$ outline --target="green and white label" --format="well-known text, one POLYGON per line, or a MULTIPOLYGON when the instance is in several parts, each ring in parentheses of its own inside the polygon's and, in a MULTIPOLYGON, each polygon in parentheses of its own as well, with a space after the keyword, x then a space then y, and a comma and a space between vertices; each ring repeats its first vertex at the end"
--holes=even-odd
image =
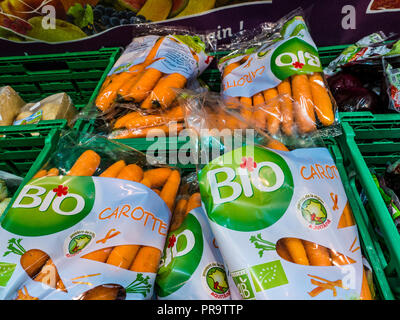
POLYGON ((191 211, 177 230, 169 233, 166 243, 160 268, 156 280, 156 288, 158 299, 169 299, 174 300, 191 299, 195 300, 230 299, 230 292, 228 282, 221 255, 215 245, 215 239, 211 232, 204 210, 200 207, 191 211))
POLYGON ((200 173, 199 179, 202 198, 210 219, 216 223, 229 229, 240 231, 254 231, 263 229, 276 223, 286 211, 293 194, 293 178, 290 170, 285 160, 275 152, 259 147, 254 147, 254 157, 248 157, 247 146, 228 153, 208 164, 200 173), (232 164, 226 164, 228 159, 234 160, 232 164), (239 163, 236 159, 242 159, 239 163))
POLYGON ((91 177, 50 177, 35 179, 23 187, 9 210, 2 223, 3 228, 12 233, 24 236, 40 236, 55 233, 68 228, 76 224, 88 215, 92 208, 94 203, 95 188, 91 177))

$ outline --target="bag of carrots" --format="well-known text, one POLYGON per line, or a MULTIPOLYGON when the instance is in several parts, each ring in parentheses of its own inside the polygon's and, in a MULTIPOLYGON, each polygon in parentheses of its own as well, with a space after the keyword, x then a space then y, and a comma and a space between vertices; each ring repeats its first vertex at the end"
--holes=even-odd
POLYGON ((254 121, 259 128, 263 129, 273 136, 293 136, 310 134, 318 130, 331 134, 338 134, 333 129, 338 122, 337 107, 325 79, 317 48, 311 37, 307 26, 302 16, 302 11, 298 9, 273 24, 269 23, 260 25, 259 29, 244 31, 238 34, 230 46, 231 52, 219 60, 218 65, 222 75, 221 91, 223 95, 236 100, 247 107, 241 109, 243 118, 254 121))
MULTIPOLYGON (((311 137, 290 145, 268 136, 261 130, 250 130, 252 125, 231 132, 214 130, 214 120, 206 118, 208 107, 199 99, 198 103, 191 101, 186 104, 185 118, 187 127, 194 130, 192 141, 197 145, 193 148, 199 150, 197 166, 200 194, 213 233, 230 275, 242 299, 296 300, 301 299, 321 300, 334 299, 371 299, 371 295, 363 268, 363 264, 357 227, 337 168, 331 155, 321 140, 311 137), (199 158, 206 153, 209 157, 199 158)), ((221 103, 221 108, 225 106, 226 120, 222 109, 218 121, 223 123, 235 116, 239 123, 246 122, 239 114, 231 114, 228 106, 221 103)))
POLYGON ((170 122, 178 123, 178 131, 183 122, 180 107, 176 102, 177 90, 189 87, 197 86, 197 79, 213 60, 211 54, 215 45, 210 41, 203 42, 201 34, 195 34, 186 29, 175 27, 163 27, 157 26, 157 29, 153 27, 144 27, 145 35, 141 35, 138 29, 138 36, 128 45, 107 76, 96 99, 95 104, 102 117, 106 119, 112 130, 111 138, 120 139, 142 137, 146 135, 150 127, 162 130, 167 133, 170 122))
POLYGON ((197 173, 193 172, 183 177, 171 223, 156 280, 156 292, 159 300, 223 300, 230 299, 230 293, 227 276, 225 271, 224 264, 214 237, 210 229, 206 215, 202 207, 200 194, 198 190, 197 173))
POLYGON ((10 300, 124 300, 151 299, 154 291, 154 284, 166 238, 175 201, 180 184, 180 171, 166 166, 149 165, 145 155, 133 149, 113 142, 105 138, 71 131, 62 136, 56 149, 47 162, 21 190, 13 199, 12 204, 1 220, 0 239, 1 272, 0 277, 0 298, 10 300))

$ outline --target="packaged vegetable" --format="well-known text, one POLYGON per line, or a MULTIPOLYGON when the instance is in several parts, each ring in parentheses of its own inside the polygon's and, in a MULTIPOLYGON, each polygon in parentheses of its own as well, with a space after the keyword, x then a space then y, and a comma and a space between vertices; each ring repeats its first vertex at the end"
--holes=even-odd
POLYGON ((68 120, 68 123, 71 127, 71 123, 78 113, 77 110, 73 104, 71 98, 65 93, 60 93, 49 96, 40 101, 35 103, 31 102, 25 105, 20 111, 13 124, 15 125, 32 124, 38 123, 41 120, 47 120, 64 119, 68 120))
POLYGON ((218 66, 222 74, 222 94, 230 98, 235 97, 240 103, 248 106, 245 117, 262 118, 267 131, 273 136, 281 133, 288 136, 292 136, 296 133, 301 135, 313 133, 318 129, 327 128, 333 128, 337 122, 336 104, 330 92, 325 80, 317 48, 310 35, 306 24, 302 16, 301 10, 295 10, 274 24, 267 23, 260 26, 260 30, 244 33, 232 44, 232 52, 219 60, 218 66))
POLYGON ((330 62, 328 66, 324 68, 324 72, 328 77, 332 76, 341 70, 342 67, 350 64, 359 63, 363 61, 370 63, 368 64, 378 63, 383 56, 395 56, 400 55, 399 44, 400 44, 400 40, 396 42, 386 43, 393 35, 393 33, 387 36, 381 30, 364 37, 354 44, 346 48, 340 55, 330 62))
POLYGON ((111 138, 133 138, 145 135, 150 128, 165 130, 171 122, 184 123, 176 103, 177 90, 193 86, 199 86, 196 80, 212 61, 211 53, 214 47, 213 43, 201 41, 201 34, 195 34, 183 28, 161 27, 156 28, 146 27, 142 36, 139 29, 138 34, 126 48, 109 73, 104 82, 96 99, 95 104, 99 113, 97 118, 103 118, 112 131, 111 138))
POLYGON ((1 262, 7 271, 0 274, 0 299, 67 300, 116 300, 151 299, 153 292, 154 284, 180 182, 180 171, 166 166, 149 165, 144 154, 126 146, 114 143, 102 137, 70 131, 61 137, 58 146, 48 161, 21 190, 4 216, 1 222, 0 238, 1 262), (170 174, 146 176, 148 172, 157 169, 167 170, 170 174))
POLYGON ((383 60, 384 74, 387 99, 389 102, 389 109, 395 111, 400 112, 400 63, 398 68, 395 68, 389 63, 384 59, 383 60))
POLYGON ((18 114, 25 103, 15 90, 9 86, 4 87, 0 88, 0 126, 7 126, 12 125, 15 118, 18 114))
POLYGON ((9 203, 10 203, 12 195, 16 192, 23 179, 20 177, 10 173, 4 171, 0 171, 0 218, 7 208, 9 203))
MULTIPOLYGON (((210 132, 213 120, 208 118, 200 103, 187 103, 185 118, 188 128, 192 129, 197 137, 194 141, 196 150, 201 150, 210 155, 209 161, 199 161, 197 166, 201 199, 224 261, 235 284, 243 299, 297 300, 302 299, 320 300, 340 299, 372 299, 364 271, 357 227, 336 166, 328 150, 314 137, 303 140, 299 138, 291 145, 266 137, 262 131, 253 130, 253 138, 249 138, 249 129, 234 131, 230 138, 236 140, 240 137, 240 142, 229 144, 221 142, 216 131, 210 132)), ((229 140, 228 132, 220 133, 225 142, 229 140)))
POLYGON ((223 300, 230 299, 230 294, 227 275, 224 268, 224 263, 211 230, 205 213, 201 205, 201 198, 198 189, 197 176, 196 172, 186 175, 183 179, 172 219, 156 280, 156 292, 159 300, 223 300))

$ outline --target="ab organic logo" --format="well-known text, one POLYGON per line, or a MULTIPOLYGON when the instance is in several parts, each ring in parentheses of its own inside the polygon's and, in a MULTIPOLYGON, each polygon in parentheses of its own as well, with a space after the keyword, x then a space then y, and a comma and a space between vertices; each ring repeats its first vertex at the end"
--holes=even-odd
POLYGON ((80 177, 77 179, 67 176, 63 177, 47 177, 32 180, 29 184, 25 185, 13 203, 7 215, 2 222, 2 227, 11 232, 19 235, 28 236, 40 236, 55 233, 68 228, 76 224, 89 214, 94 204, 95 188, 91 177, 80 177))

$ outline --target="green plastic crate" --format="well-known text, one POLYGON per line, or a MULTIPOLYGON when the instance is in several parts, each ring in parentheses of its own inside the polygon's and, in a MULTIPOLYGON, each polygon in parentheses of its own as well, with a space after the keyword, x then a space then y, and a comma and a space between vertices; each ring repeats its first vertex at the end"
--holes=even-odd
POLYGON ((372 114, 368 112, 353 113, 345 113, 341 115, 342 120, 343 134, 338 139, 349 183, 350 188, 355 200, 354 206, 359 208, 366 221, 370 224, 369 229, 379 260, 392 291, 396 298, 400 298, 400 236, 370 173, 370 168, 379 173, 384 172, 387 162, 392 162, 400 158, 400 114, 372 114), (368 210, 363 206, 357 186, 361 187, 364 191, 369 203, 368 210), (382 236, 378 235, 376 228, 378 228, 382 236))
POLYGON ((106 75, 114 64, 121 48, 105 48, 97 51, 63 53, 59 54, 33 55, 5 57, 0 57, 0 87, 8 85, 18 92, 21 97, 26 103, 37 101, 56 93, 65 92, 70 96, 74 104, 78 110, 82 108, 95 99, 100 88, 100 82, 103 82, 106 75))
POLYGON ((35 170, 42 165, 44 159, 55 146, 61 131, 67 126, 64 121, 57 120, 53 120, 33 125, 16 126, 10 127, 0 127, 0 170, 15 174, 28 180, 35 174, 35 170))

